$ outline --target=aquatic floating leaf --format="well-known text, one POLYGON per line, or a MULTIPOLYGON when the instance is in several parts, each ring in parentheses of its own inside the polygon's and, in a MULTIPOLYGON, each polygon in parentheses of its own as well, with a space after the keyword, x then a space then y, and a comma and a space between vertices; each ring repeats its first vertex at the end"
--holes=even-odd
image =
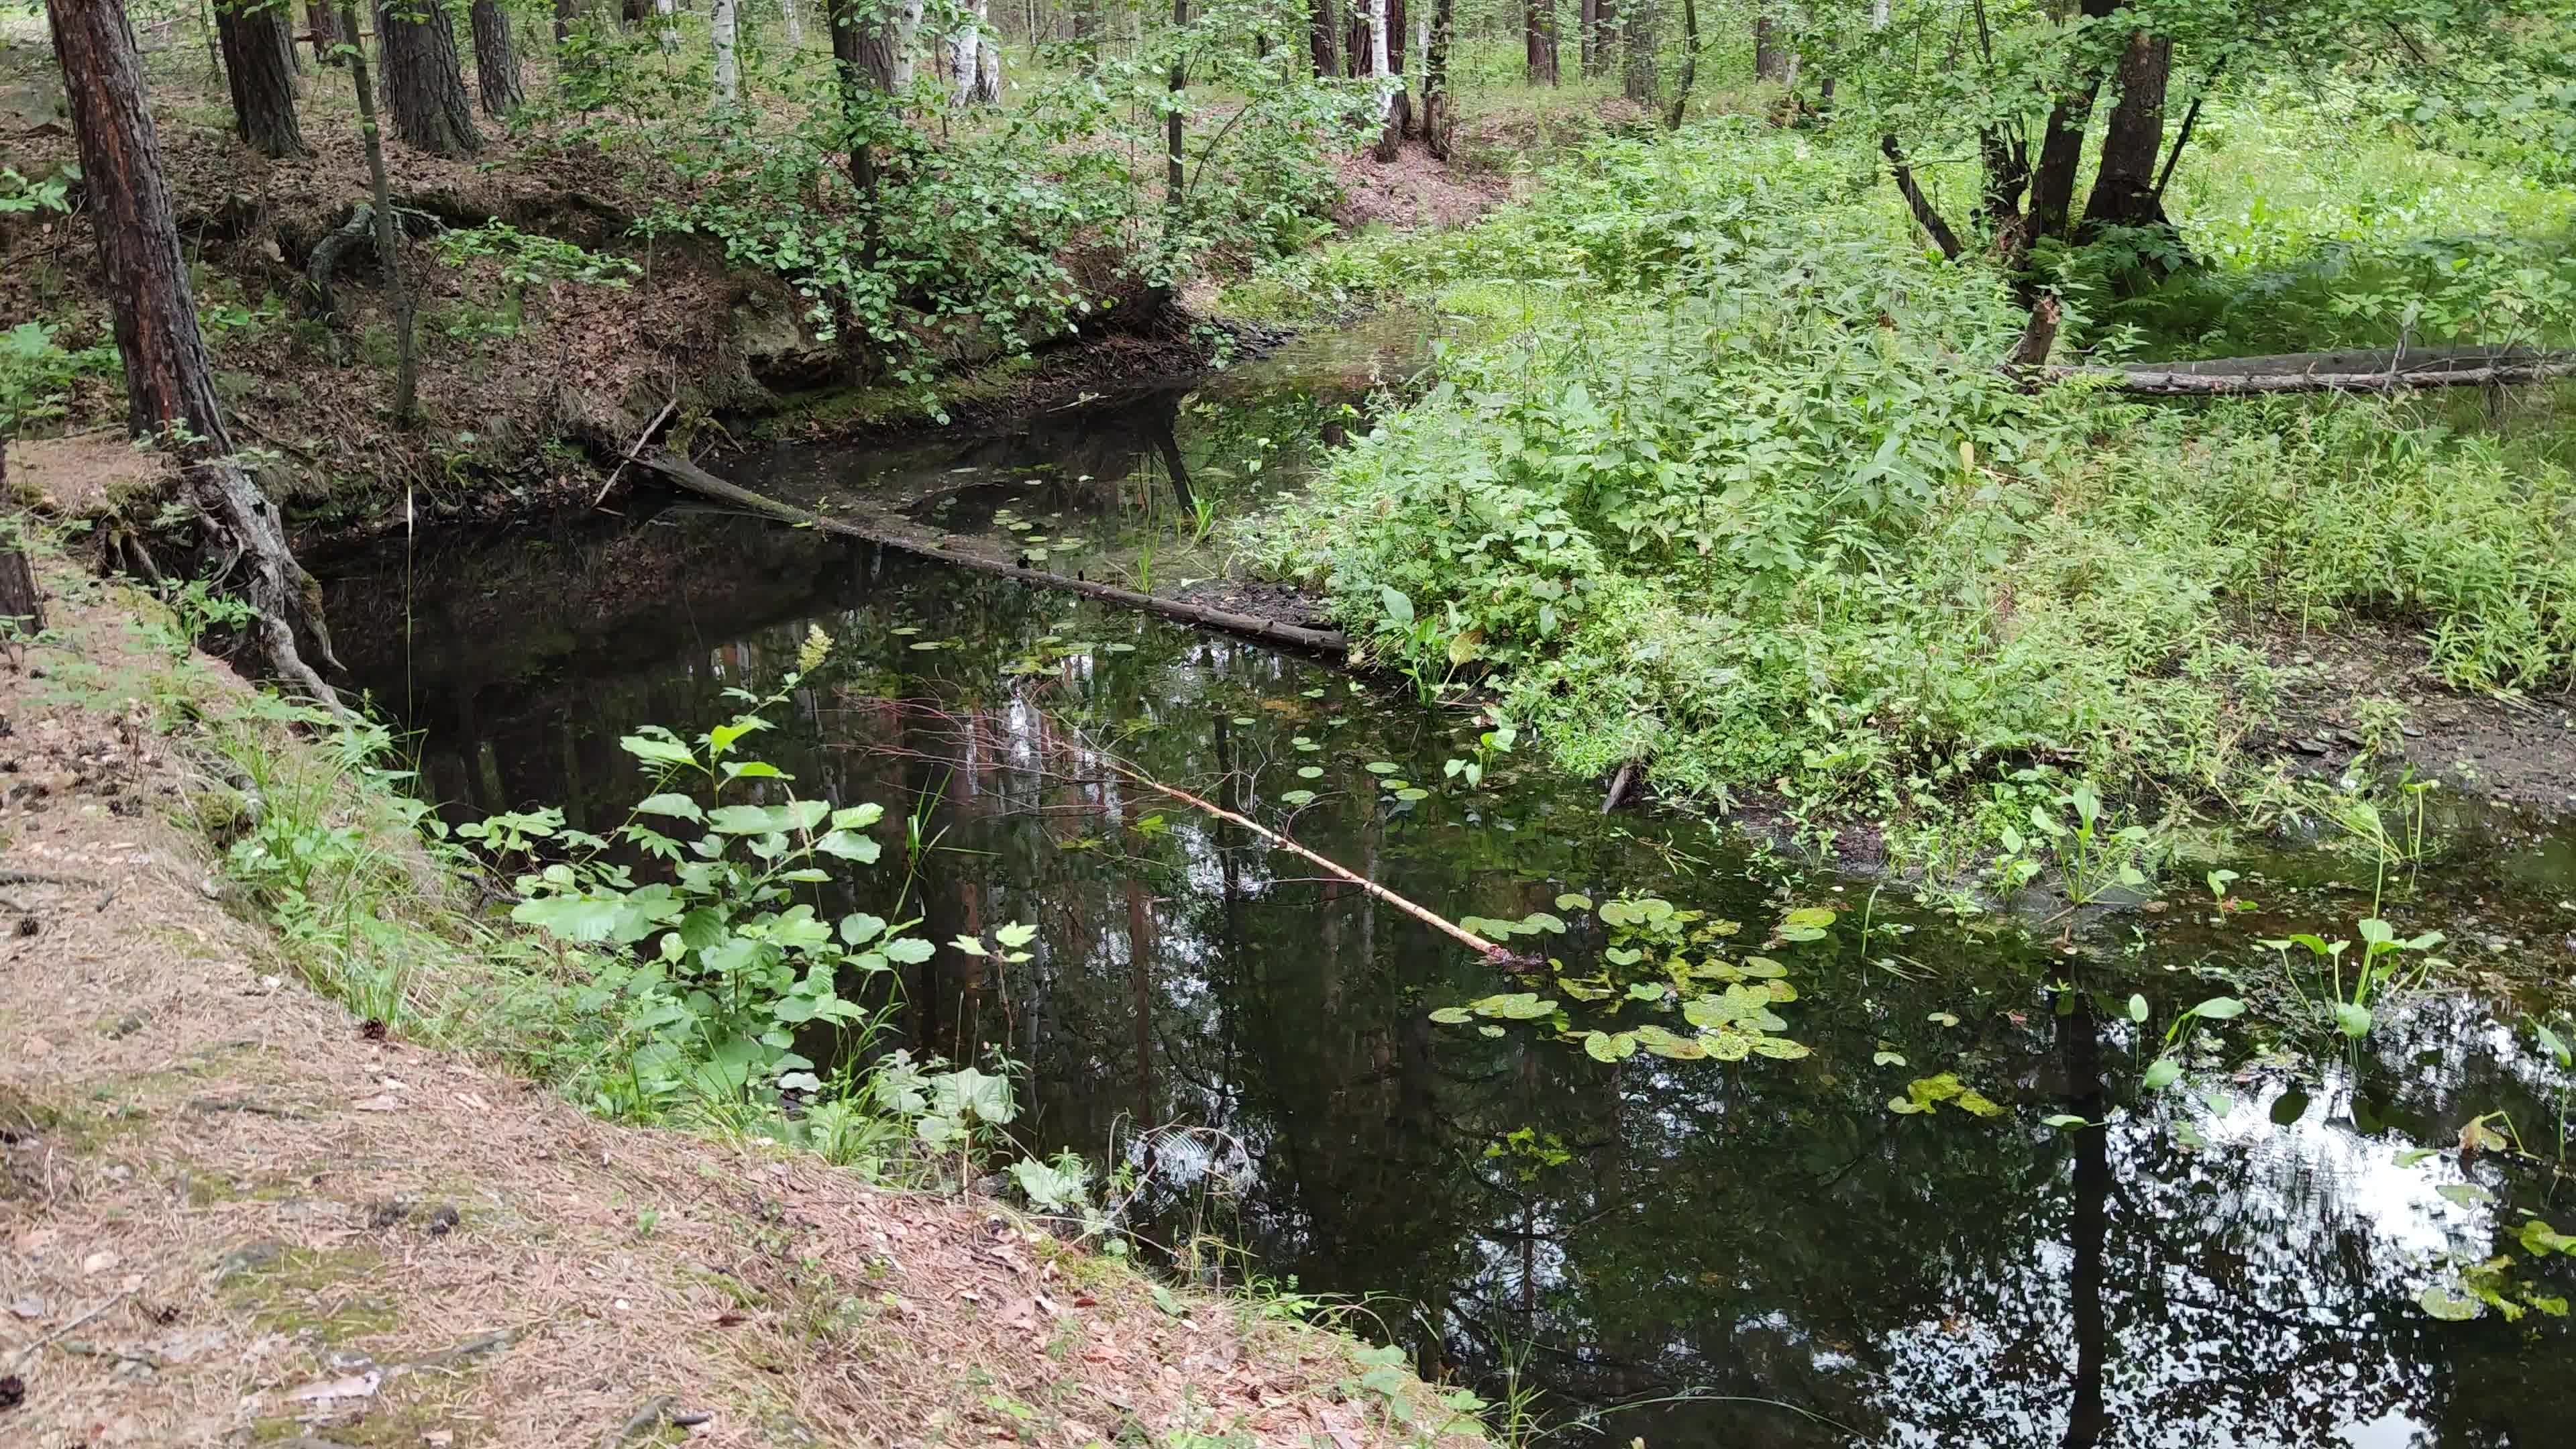
POLYGON ((1757 978, 1777 978, 1786 975, 1786 968, 1771 958, 1760 956, 1749 956, 1736 968, 1743 976, 1757 978))
POLYGON ((1639 1046, 1636 1036, 1628 1032, 1610 1034, 1595 1030, 1586 1034, 1583 1044, 1587 1055, 1604 1062, 1615 1062, 1634 1055, 1639 1046))
POLYGON ((1926 1020, 1935 1024, 1947 1027, 1957 1027, 1960 1023, 1960 1019, 1955 1014, 1945 1011, 1935 1011, 1927 1015, 1926 1020))
POLYGON ((1545 912, 1533 912, 1523 917, 1520 924, 1525 927, 1560 935, 1565 933, 1567 928, 1566 923, 1558 916, 1545 912))
POLYGON ((1774 979, 1767 982, 1767 990, 1771 1001, 1776 1004, 1785 1004, 1798 1000, 1798 993, 1791 983, 1782 979, 1774 979))
POLYGON ((1557 985, 1577 1001, 1589 1002, 1607 999, 1616 993, 1603 977, 1580 980, 1559 977, 1557 985))
POLYGON ((2576 1257, 2576 1236, 2558 1232, 2545 1221, 2536 1217, 2525 1220, 2519 1234, 2519 1241, 2525 1250, 2536 1256, 2554 1252, 2576 1257))
POLYGON ((1709 1056, 1708 1048, 1697 1039, 1676 1034, 1662 1027, 1650 1024, 1636 1028, 1633 1034, 1641 1048, 1657 1056, 1678 1060, 1700 1060, 1709 1056))
POLYGON ((1823 907, 1807 907, 1793 910, 1784 916, 1781 923, 1783 927, 1821 927, 1829 925, 1836 919, 1837 913, 1834 909, 1823 907))
POLYGON ((2395 1164, 2401 1168, 2414 1166, 2428 1158, 2438 1155, 2438 1149, 2421 1147, 2400 1150, 2395 1157, 2395 1164))
POLYGON ((1900 1053, 1892 1050, 1881 1049, 1874 1053, 1872 1061, 1875 1066, 1908 1066, 1907 1059, 1900 1053))
POLYGON ((916 635, 921 632, 919 626, 895 626, 888 631, 892 635, 898 637, 906 637, 916 635))
POLYGON ((2446 1321, 2467 1321, 2480 1317, 2484 1307, 2475 1299, 2462 1294, 2446 1285, 2427 1285, 2417 1296, 2416 1302, 2429 1316, 2446 1321))
POLYGON ((1396 798, 1403 801, 1411 802, 1429 798, 1429 791, 1416 787, 1408 786, 1395 791, 1396 798))
POLYGON ((911 650, 919 652, 937 651, 945 647, 941 641, 915 641, 908 646, 911 650))
POLYGON ((1318 779, 1325 773, 1322 767, 1316 766, 1299 767, 1296 773, 1300 779, 1318 779))
POLYGON ((1430 1011, 1429 1018, 1432 1022, 1447 1025, 1469 1024, 1474 1018, 1474 1014, 1471 1010, 1461 1007, 1446 1007, 1430 1011))
POLYGON ((1246 727, 1256 725, 1256 719, 1246 716, 1233 716, 1229 718, 1231 724, 1238 727, 1246 727))
POLYGON ((1590 897, 1579 893, 1562 893, 1555 898, 1554 905, 1558 911, 1590 911, 1593 907, 1593 902, 1590 897))
POLYGON ((2147 1069, 2142 1078, 2142 1086, 2148 1090, 2159 1090, 2171 1085, 2181 1075, 2181 1063, 2171 1056, 2159 1056, 2147 1069))
POLYGON ((1965 1090, 1964 1085, 1955 1073, 1945 1072, 1938 1075, 1915 1079, 1907 1085, 1907 1095, 1918 1102, 1930 1104, 1953 1098, 1965 1090))
POLYGON ((1533 993, 1510 993, 1490 996, 1469 1004, 1479 1014, 1511 1020, 1534 1020, 1552 1015, 1557 1009, 1556 1001, 1539 998, 1533 993))
POLYGON ((1283 792, 1279 797, 1282 802, 1294 806, 1301 806, 1314 800, 1316 796, 1314 791, 1303 789, 1293 789, 1283 792))
POLYGON ((1904 1115, 1920 1114, 1931 1111, 1931 1107, 1914 1101, 1907 1097, 1900 1096, 1889 1099, 1887 1105, 1891 1111, 1904 1115))
POLYGON ((1741 1061, 1751 1053, 1752 1037, 1731 1027, 1722 1027, 1714 1031, 1703 1033, 1699 1040, 1710 1057, 1722 1061, 1741 1061))
POLYGON ((1389 776, 1397 772, 1400 767, 1394 763, 1380 760, 1366 763, 1363 768, 1373 774, 1381 776, 1389 776))
POLYGON ((1751 1044, 1754 1052, 1765 1057, 1777 1059, 1800 1059, 1811 1055, 1811 1049, 1804 1044, 1783 1037, 1764 1035, 1753 1039, 1751 1044))
POLYGON ((1660 1002, 1668 995, 1670 988, 1660 983, 1640 982, 1629 985, 1627 993, 1628 998, 1641 1001, 1660 1002))
POLYGON ((2478 1206, 2492 1203, 2496 1200, 2490 1191, 2474 1183, 2451 1183, 2436 1187, 2437 1194, 2454 1203, 2465 1206, 2478 1206))
POLYGON ((1644 952, 1638 949, 1613 947, 1604 952, 1604 959, 1615 965, 1632 965, 1644 959, 1644 952))
POLYGON ((1499 1038, 1505 1035, 1503 1028, 1489 1024, 1479 1027, 1479 1035, 1488 1038, 1499 1038))

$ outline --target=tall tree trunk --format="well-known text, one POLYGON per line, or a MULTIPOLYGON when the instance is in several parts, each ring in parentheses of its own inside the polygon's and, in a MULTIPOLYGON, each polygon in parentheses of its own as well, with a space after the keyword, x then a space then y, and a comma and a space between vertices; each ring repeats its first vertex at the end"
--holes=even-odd
POLYGON ((1436 0, 1425 55, 1421 128, 1427 148, 1436 159, 1449 160, 1451 135, 1449 66, 1454 32, 1454 0, 1436 0))
MULTIPOLYGON (((1185 65, 1181 54, 1176 48, 1167 76, 1167 92, 1171 98, 1166 119, 1166 203, 1169 219, 1166 233, 1177 230, 1185 199, 1183 95, 1187 84, 1185 65)), ((1187 0, 1172 0, 1172 24, 1176 32, 1186 27, 1189 19, 1187 0)))
POLYGON ((1555 0, 1525 0, 1524 21, 1528 84, 1554 86, 1559 82, 1557 29, 1554 8, 1555 0))
POLYGON ((553 0, 552 36, 559 54, 570 38, 572 27, 581 15, 581 0, 553 0))
POLYGON ((515 53, 508 20, 496 0, 473 0, 469 14, 474 43, 479 101, 484 112, 496 118, 506 117, 525 103, 520 63, 515 53))
POLYGON ((441 156, 461 157, 479 150, 481 139, 472 119, 472 105, 464 88, 451 18, 436 0, 378 0, 376 13, 386 101, 397 138, 441 156))
POLYGON ((1580 0, 1578 7, 1578 40, 1579 64, 1583 75, 1593 75, 1596 59, 1595 30, 1599 19, 1596 0, 1580 0))
POLYGON ((311 0, 307 7, 308 32, 315 60, 319 65, 332 66, 338 63, 336 48, 340 39, 332 12, 325 0, 311 0))
MULTIPOLYGON (((1370 76, 1382 90, 1388 86, 1390 75, 1390 51, 1388 42, 1389 0, 1370 0, 1370 76)), ((1396 95, 1388 90, 1381 98, 1380 129, 1373 152, 1381 163, 1396 160, 1401 135, 1396 95)))
MULTIPOLYGON (((396 427, 408 429, 417 422, 417 364, 414 296, 401 264, 399 223, 392 200, 379 123, 363 43, 352 44, 349 60, 373 196, 373 224, 379 263, 395 316, 397 368, 393 410, 396 427)), ((341 13, 343 29, 354 38, 361 35, 354 4, 344 3, 341 13)))
MULTIPOLYGON (((2060 95, 2052 106, 2032 174, 2024 245, 2065 234, 2088 126, 2104 77, 2098 69, 2081 77, 2075 87, 2060 95)), ((2125 4, 2125 0, 2081 0, 2081 12, 2090 19, 2107 19, 2125 4)))
MULTIPOLYGON (((790 51, 801 51, 804 43, 803 25, 799 0, 780 0, 781 17, 785 42, 790 51)), ((1032 41, 1036 38, 1033 32, 1032 41)))
MULTIPOLYGON (((712 0, 710 18, 711 42, 713 53, 712 83, 719 102, 730 105, 739 98, 739 62, 737 50, 737 29, 736 0, 712 0)), ((477 0, 478 7, 491 0, 477 0)))
MULTIPOLYGON (((1385 0, 1386 44, 1388 59, 1388 76, 1392 78, 1393 90, 1390 98, 1393 134, 1399 139, 1413 130, 1413 112, 1406 69, 1406 41, 1408 22, 1405 0, 1385 0)), ((1385 159, 1393 159, 1391 150, 1382 142, 1381 152, 1385 159)))
POLYGON ((1682 0, 1683 18, 1683 48, 1676 88, 1669 102, 1665 122, 1667 130, 1678 130, 1684 119, 1688 99, 1695 79, 1696 57, 1699 46, 1699 26, 1695 0, 1682 0))
POLYGON ((317 584, 292 558, 276 513, 234 459, 201 334, 131 29, 119 0, 47 0, 54 46, 63 73, 124 372, 132 435, 171 445, 181 466, 182 492, 197 514, 207 551, 222 562, 218 574, 258 612, 252 628, 270 673, 335 706, 337 698, 302 657, 299 632, 326 666, 334 667, 317 584))
POLYGON ((303 59, 296 49, 291 17, 291 7, 287 0, 270 0, 269 9, 274 18, 273 32, 283 62, 290 76, 301 76, 303 59))
POLYGON ((1620 20, 1620 0, 1589 0, 1589 15, 1586 21, 1583 70, 1587 77, 1600 78, 1612 74, 1617 67, 1617 48, 1620 20))
POLYGON ((1621 29, 1622 70, 1623 92, 1628 100, 1641 106, 1652 105, 1658 85, 1656 65, 1657 0, 1624 0, 1618 16, 1621 29))
POLYGON ((1781 41, 1781 25, 1771 13, 1757 13, 1754 21, 1755 53, 1755 74, 1758 79, 1773 81, 1786 80, 1788 72, 1787 52, 1781 41))
POLYGON ((661 23, 658 38, 660 47, 666 55, 676 55, 680 48, 680 38, 676 28, 676 11, 672 0, 655 0, 654 9, 661 23))
POLYGON ((293 73, 289 65, 283 8, 276 1, 255 9, 256 0, 227 0, 217 6, 217 24, 238 134, 250 147, 273 159, 311 154, 301 137, 295 104, 293 73))
POLYGON ((1000 98, 999 52, 992 39, 989 21, 989 0, 972 0, 971 5, 961 5, 961 12, 969 19, 950 35, 944 45, 947 83, 953 99, 960 104, 996 104, 1000 98))
POLYGON ((2119 91, 2101 150, 2096 182, 2086 205, 2084 221, 2088 228, 2106 225, 2151 226, 2166 224, 2157 191, 2156 164, 2162 145, 2172 43, 2136 29, 2130 35, 2115 69, 2119 91))
POLYGON ((922 13, 921 0, 833 0, 830 14, 832 47, 851 138, 849 173, 863 205, 862 265, 873 270, 883 252, 877 201, 880 182, 876 146, 882 134, 897 123, 888 98, 911 87, 912 54, 922 13))

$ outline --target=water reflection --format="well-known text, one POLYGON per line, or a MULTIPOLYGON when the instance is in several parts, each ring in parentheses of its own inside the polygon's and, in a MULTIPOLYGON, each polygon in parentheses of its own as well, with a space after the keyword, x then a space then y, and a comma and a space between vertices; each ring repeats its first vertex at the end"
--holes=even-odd
MULTIPOLYGON (((1878 959, 1857 931, 1871 882, 1793 875, 1717 845, 1696 821, 1599 816, 1597 791, 1504 762, 1486 789, 1399 800, 1366 765, 1433 787, 1473 723, 1366 692, 1312 662, 1036 595, 1005 580, 955 578, 797 532, 702 516, 546 544, 511 542, 420 561, 409 632, 388 625, 404 601, 399 560, 337 580, 331 606, 352 637, 395 642, 359 666, 422 733, 427 787, 462 814, 553 801, 593 825, 616 819, 642 782, 614 741, 640 722, 699 730, 730 712, 723 690, 774 684, 810 620, 842 646, 762 747, 808 793, 887 805, 887 859, 851 903, 916 911, 936 941, 1022 919, 1042 928, 1031 961, 1010 965, 945 952, 906 981, 905 1031, 952 1054, 1003 1044, 1030 1069, 1032 1146, 1158 1157, 1150 1232, 1223 1231, 1308 1292, 1393 1294, 1413 1306, 1384 1316, 1426 1367, 1493 1390, 1515 1362, 1562 1407, 1693 1397, 1615 1416, 1607 1433, 1691 1445, 2557 1445, 2576 1439, 2559 1321, 2435 1323, 2411 1302, 2449 1255, 2483 1259, 2528 1209, 2576 1229, 2564 1195, 2494 1161, 2396 1163, 2405 1144, 2447 1144, 2481 1112, 2546 1124, 2554 1079, 2511 1033, 2470 1003, 2442 1000, 2386 1025, 2349 1069, 2260 1053, 2248 1029, 2168 1107, 2139 1108, 2138 1073, 2155 1050, 2124 1009, 2142 991, 2161 1022, 2212 988, 2162 966, 2182 950, 2057 949, 1867 903, 1873 923, 1911 926, 1904 965, 1878 959), (1444 913, 1518 916, 1570 891, 1649 890, 1761 929, 1793 903, 1846 906, 1831 940, 1784 949, 1806 1061, 1599 1063, 1519 1029, 1497 1039, 1428 1023, 1426 1010, 1499 989, 1488 969, 1384 903, 1099 768, 1099 741, 1156 777, 1292 827, 1299 840, 1444 913), (2017 1110, 1998 1120, 1888 1112, 1909 1077, 1948 1070, 2017 1110), (2435 1190, 2468 1180, 2497 1200, 2463 1205, 2435 1190), (908 864, 900 831, 911 812, 928 847, 908 864), (2110 1125, 2063 1132, 2037 1120, 2055 1111, 2110 1125), (1166 1123, 1218 1128, 1221 1140, 1154 1135, 1166 1123)), ((1206 450, 1176 409, 1174 482, 1206 450)), ((1603 947, 1582 921, 1556 949, 1573 959, 1603 947)))

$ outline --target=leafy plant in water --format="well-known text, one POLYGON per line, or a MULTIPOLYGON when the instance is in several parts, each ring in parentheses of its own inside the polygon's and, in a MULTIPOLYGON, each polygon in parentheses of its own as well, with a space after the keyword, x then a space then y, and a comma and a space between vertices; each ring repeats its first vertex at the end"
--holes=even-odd
MULTIPOLYGON (((1560 912, 1592 912, 1607 932, 1601 970, 1587 976, 1572 976, 1559 958, 1548 961, 1558 989, 1578 1003, 1607 1016, 1631 1009, 1666 1017, 1677 1014, 1688 1031, 1651 1019, 1628 1029, 1577 1028, 1571 1013, 1556 1000, 1530 992, 1506 993, 1431 1012, 1432 1021, 1452 1025, 1478 1022, 1482 1035, 1502 1036, 1501 1020, 1547 1020, 1561 1036, 1603 1063, 1624 1060, 1640 1052, 1676 1060, 1742 1060, 1752 1055, 1791 1060, 1809 1055, 1808 1046, 1782 1035, 1788 1024, 1772 1008, 1798 999, 1784 966, 1765 955, 1722 955, 1716 943, 1740 933, 1741 925, 1651 897, 1621 898, 1595 905, 1589 897, 1567 892, 1554 902, 1560 912)), ((1542 911, 1517 922, 1467 916, 1460 924, 1494 938, 1568 930, 1563 917, 1542 911)), ((1820 940, 1837 913, 1829 908, 1808 907, 1785 914, 1773 935, 1777 942, 1820 940)))
POLYGON ((2341 939, 2330 942, 2310 932, 2259 942, 2278 953, 2283 973, 2297 994, 2346 1038, 2357 1042, 2371 1031, 2379 1011, 2421 983, 2433 969, 2448 967, 2448 961, 2428 954, 2446 938, 2437 930, 2400 941, 2387 921, 2372 915, 2356 925, 2364 948, 2348 982, 2344 971, 2353 942, 2341 939), (2309 970, 2294 968, 2291 951, 2301 948, 2310 954, 2309 970), (2307 990, 2311 983, 2331 988, 2321 999, 2311 999, 2307 990), (2314 969, 2322 962, 2326 979, 2317 982, 2314 969))
MULTIPOLYGON (((2089 782, 2079 782, 2057 802, 2073 811, 2071 825, 2043 806, 2033 805, 2029 816, 2032 825, 2049 844, 2058 862, 2068 900, 2078 905, 2089 904, 2113 887, 2140 888, 2147 885, 2154 846, 2152 835, 2143 825, 2133 824, 2111 829, 2099 791, 2089 782)), ((2003 840, 2009 855, 2021 855, 2023 842, 2008 834, 2003 840)))
POLYGON ((1477 747, 1472 758, 1453 757, 1444 762, 1444 776, 1454 779, 1463 778, 1470 789, 1480 788, 1495 755, 1510 753, 1518 737, 1517 728, 1488 711, 1494 727, 1480 732, 1477 747))
MULTIPOLYGON (((2161 1049, 2142 1074, 2141 1085, 2147 1090, 2160 1091, 2170 1087, 2181 1078, 2184 1066, 2182 1054, 2201 1022, 2230 1020, 2242 1015, 2245 1008, 2242 1000, 2228 996, 2217 996, 2205 1000, 2177 1015, 2169 1024, 2163 1036, 2161 1049)), ((2128 1009, 2133 1020, 2143 1027, 2149 1016, 2148 1004, 2142 996, 2132 995, 2128 1009)))
POLYGON ((873 864, 880 848, 865 832, 883 816, 874 804, 841 807, 794 796, 791 776, 741 749, 829 651, 829 638, 812 630, 791 673, 766 698, 733 689, 746 711, 690 741, 649 725, 619 741, 653 779, 656 789, 608 837, 568 828, 555 808, 503 815, 458 830, 502 859, 525 859, 512 919, 541 930, 568 949, 576 1010, 614 1018, 628 1053, 625 1110, 652 1109, 692 1098, 711 1105, 776 1104, 784 1092, 822 1093, 826 1086, 800 1042, 825 1037, 830 1054, 844 1059, 876 1029, 877 1016, 839 990, 848 977, 876 977, 933 955, 931 943, 866 912, 827 922, 797 892, 833 878, 825 863, 873 864), (644 880, 608 852, 626 846, 670 867, 668 880, 644 880), (539 852, 569 852, 569 859, 542 860, 539 852))

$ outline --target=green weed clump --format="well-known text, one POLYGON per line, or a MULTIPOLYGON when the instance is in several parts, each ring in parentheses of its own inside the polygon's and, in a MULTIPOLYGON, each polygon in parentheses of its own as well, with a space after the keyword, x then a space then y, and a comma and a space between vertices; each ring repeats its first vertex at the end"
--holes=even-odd
POLYGON ((2361 612, 2414 623, 2450 683, 2492 688, 2540 687, 2576 667, 2576 482, 2497 437, 2453 430, 2435 405, 2308 399, 2181 405, 2138 402, 2078 384, 2026 389, 1998 367, 2025 323, 2003 275, 1929 255, 1858 146, 1716 122, 1656 144, 1601 143, 1520 210, 1454 240, 1370 246, 1312 269, 1345 295, 1436 286, 1461 302, 1471 340, 1444 351, 1437 388, 1387 419, 1259 535, 1261 561, 1326 591, 1369 655, 1439 692, 1478 678, 1577 771, 1648 759, 1665 785, 1716 797, 1753 789, 1893 815, 1939 808, 2035 773, 2209 788, 2225 785, 2270 694, 2254 625, 2276 615, 2312 627, 2361 612))

